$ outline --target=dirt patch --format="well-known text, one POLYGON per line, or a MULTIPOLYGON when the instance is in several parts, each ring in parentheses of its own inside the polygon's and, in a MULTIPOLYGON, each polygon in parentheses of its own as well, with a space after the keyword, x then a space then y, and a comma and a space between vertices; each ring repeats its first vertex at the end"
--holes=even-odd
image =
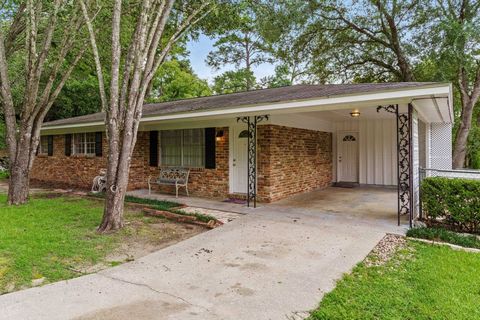
POLYGON ((122 245, 111 253, 106 260, 116 261, 120 258, 129 259, 136 259, 155 251, 186 239, 208 230, 199 226, 181 224, 158 218, 142 217, 143 218, 128 221, 124 230, 128 235, 123 238, 122 245))
POLYGON ((110 252, 102 263, 91 266, 79 266, 75 267, 75 271, 79 273, 92 273, 127 262, 133 261, 154 252, 182 241, 208 230, 204 227, 173 222, 160 218, 144 216, 140 209, 134 206, 126 205, 128 211, 125 216, 125 226, 116 236, 120 237, 119 242, 121 244, 110 252))

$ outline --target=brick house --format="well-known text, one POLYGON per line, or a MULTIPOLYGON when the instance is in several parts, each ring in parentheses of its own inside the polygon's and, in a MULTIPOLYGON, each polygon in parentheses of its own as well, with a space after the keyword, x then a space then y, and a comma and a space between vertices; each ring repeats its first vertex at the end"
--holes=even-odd
MULTIPOLYGON (((151 104, 145 105, 131 167, 129 189, 147 188, 147 177, 157 174, 160 166, 190 167, 189 189, 194 196, 223 198, 248 195, 264 202, 276 201, 291 195, 328 186, 336 182, 343 182, 389 186, 399 185, 399 213, 405 205, 411 212, 415 211, 418 190, 418 167, 451 169, 451 127, 453 120, 451 84, 441 83, 386 83, 380 84, 301 85, 151 104), (401 199, 401 193, 407 193, 407 202, 401 199)), ((39 153, 33 168, 32 179, 53 185, 66 185, 90 189, 92 180, 105 165, 107 152, 103 113, 89 115, 43 123, 39 153)), ((168 186, 156 191, 173 192, 168 186)))

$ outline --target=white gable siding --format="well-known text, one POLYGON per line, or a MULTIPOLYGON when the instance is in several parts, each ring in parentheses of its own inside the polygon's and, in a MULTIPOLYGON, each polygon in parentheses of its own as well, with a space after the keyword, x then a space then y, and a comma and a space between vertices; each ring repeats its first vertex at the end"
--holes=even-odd
MULTIPOLYGON (((397 157, 396 134, 396 121, 393 116, 392 119, 378 119, 366 120, 358 119, 349 121, 337 122, 336 127, 337 136, 340 132, 348 131, 354 131, 359 133, 359 182, 363 184, 388 185, 397 185, 397 157)), ((334 164, 336 173, 336 164, 339 158, 335 156, 334 164)))

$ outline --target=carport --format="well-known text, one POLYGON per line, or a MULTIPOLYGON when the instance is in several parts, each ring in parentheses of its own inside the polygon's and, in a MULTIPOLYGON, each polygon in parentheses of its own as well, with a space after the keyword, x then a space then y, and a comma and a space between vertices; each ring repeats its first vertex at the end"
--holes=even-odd
MULTIPOLYGON (((313 206, 332 212, 345 212, 349 214, 392 218, 400 225, 405 218, 411 227, 418 214, 419 200, 419 168, 451 169, 451 128, 453 117, 451 98, 451 86, 443 84, 424 84, 422 89, 392 90, 383 94, 375 93, 358 96, 347 95, 340 98, 330 96, 305 103, 288 106, 271 105, 267 106, 268 114, 256 109, 257 115, 237 117, 238 121, 244 122, 248 131, 248 145, 246 158, 248 165, 247 200, 255 207, 257 194, 257 157, 261 156, 262 150, 257 151, 256 141, 262 139, 257 134, 257 126, 270 125, 282 126, 286 128, 298 128, 331 133, 332 173, 332 184, 346 185, 348 188, 328 188, 322 191, 315 191, 311 188, 280 203, 313 206)), ((300 166, 302 158, 304 154, 299 154, 298 162, 300 166)), ((277 176, 287 176, 289 172, 277 174, 277 176)), ((281 147, 276 145, 277 152, 281 152, 281 147)), ((287 151, 291 147, 284 145, 287 151)), ((299 145, 306 142, 300 140, 299 145)))

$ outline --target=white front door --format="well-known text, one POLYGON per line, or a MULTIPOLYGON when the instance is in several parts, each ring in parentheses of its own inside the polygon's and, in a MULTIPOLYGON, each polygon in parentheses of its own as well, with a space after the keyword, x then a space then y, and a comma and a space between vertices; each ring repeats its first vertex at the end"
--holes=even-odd
POLYGON ((232 145, 233 143, 232 154, 232 185, 231 192, 236 193, 247 193, 247 172, 248 150, 248 131, 246 127, 239 127, 233 127, 232 145))
POLYGON ((358 132, 341 132, 337 134, 337 154, 337 162, 338 168, 337 172, 338 174, 337 181, 342 182, 359 182, 358 173, 359 162, 358 159, 358 132))

